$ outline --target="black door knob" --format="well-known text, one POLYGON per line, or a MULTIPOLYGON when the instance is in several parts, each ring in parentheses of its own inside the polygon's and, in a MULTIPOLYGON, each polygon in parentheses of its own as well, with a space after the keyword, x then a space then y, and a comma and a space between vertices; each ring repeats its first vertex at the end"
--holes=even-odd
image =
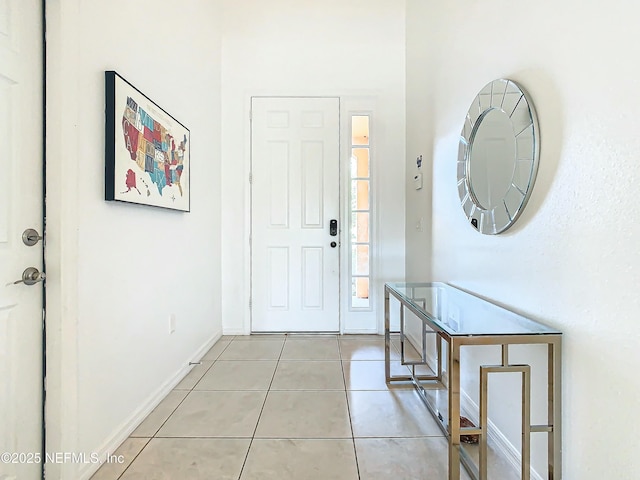
POLYGON ((332 248, 336 248, 337 244, 334 240, 333 242, 330 243, 330 245, 332 248))

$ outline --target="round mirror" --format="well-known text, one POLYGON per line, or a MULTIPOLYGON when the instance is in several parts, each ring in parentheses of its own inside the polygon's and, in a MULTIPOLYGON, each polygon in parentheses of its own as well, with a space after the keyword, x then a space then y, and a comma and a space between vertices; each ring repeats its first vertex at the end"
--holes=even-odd
POLYGON ((458 163, 458 190, 463 209, 472 226, 484 234, 498 234, 509 228, 520 215, 531 193, 537 170, 539 154, 538 125, 533 107, 526 94, 519 85, 510 80, 498 79, 485 86, 475 98, 467 114, 460 140, 458 163))

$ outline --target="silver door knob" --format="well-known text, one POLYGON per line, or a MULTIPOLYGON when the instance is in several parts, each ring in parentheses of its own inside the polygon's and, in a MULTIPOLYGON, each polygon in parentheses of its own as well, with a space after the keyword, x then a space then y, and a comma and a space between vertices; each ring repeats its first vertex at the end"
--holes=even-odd
POLYGON ((22 275, 22 279, 15 281, 14 284, 23 283, 30 286, 42 281, 46 278, 46 274, 44 272, 40 272, 37 268, 33 267, 27 267, 24 271, 22 275))

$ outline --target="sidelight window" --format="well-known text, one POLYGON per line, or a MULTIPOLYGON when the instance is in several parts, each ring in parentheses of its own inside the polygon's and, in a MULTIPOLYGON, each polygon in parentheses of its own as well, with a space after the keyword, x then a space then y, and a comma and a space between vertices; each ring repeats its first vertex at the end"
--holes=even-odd
POLYGON ((351 299, 350 306, 352 310, 371 310, 370 294, 371 264, 371 182, 370 173, 371 169, 370 132, 370 115, 351 115, 350 195, 350 230, 351 299))

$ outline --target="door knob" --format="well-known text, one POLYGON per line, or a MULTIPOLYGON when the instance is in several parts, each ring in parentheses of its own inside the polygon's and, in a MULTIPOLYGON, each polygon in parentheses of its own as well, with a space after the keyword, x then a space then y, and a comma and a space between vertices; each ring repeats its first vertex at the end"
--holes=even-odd
POLYGON ((27 267, 24 271, 21 279, 14 282, 16 284, 23 283, 30 286, 42 281, 46 278, 45 272, 40 272, 37 268, 33 267, 27 267))
POLYGON ((29 228, 24 231, 22 235, 22 239, 24 244, 28 246, 32 246, 36 245, 39 241, 44 239, 35 229, 29 228))

